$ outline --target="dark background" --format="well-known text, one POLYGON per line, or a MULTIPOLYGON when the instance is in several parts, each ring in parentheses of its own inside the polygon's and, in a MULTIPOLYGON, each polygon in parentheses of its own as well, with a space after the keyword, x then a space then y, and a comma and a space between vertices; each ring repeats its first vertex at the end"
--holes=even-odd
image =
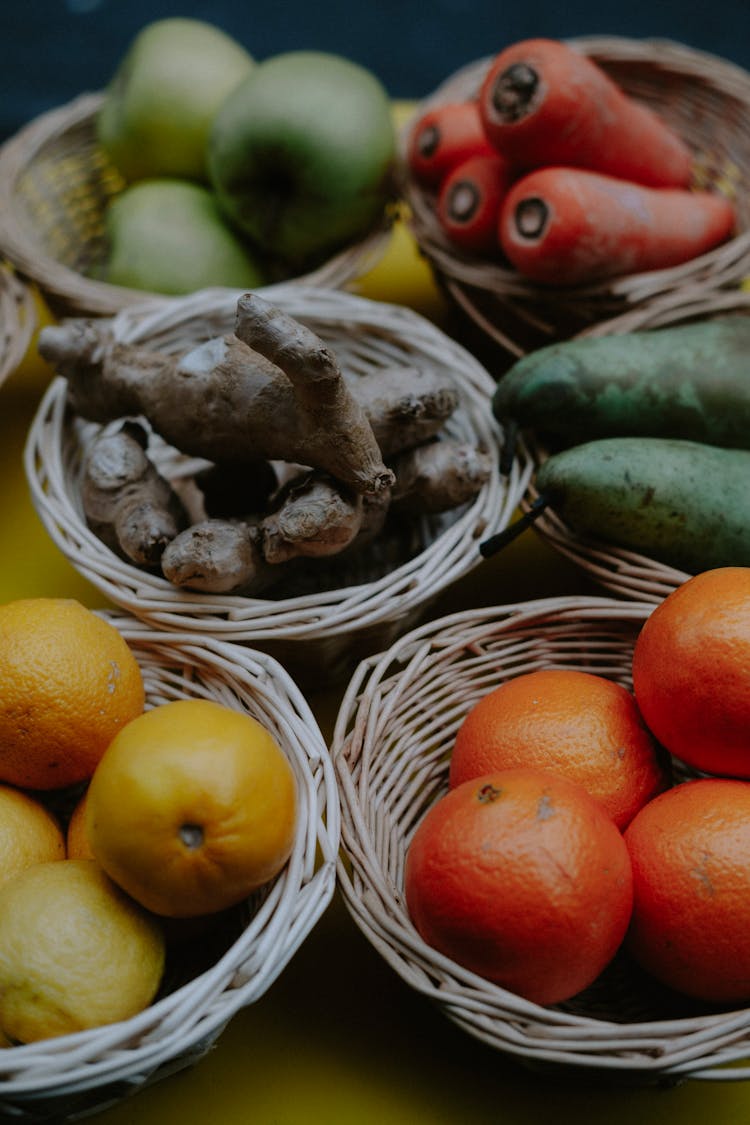
POLYGON ((235 36, 258 60, 287 49, 312 48, 339 53, 372 69, 394 98, 421 98, 463 64, 493 54, 515 40, 535 36, 561 37, 591 34, 671 38, 750 68, 750 0, 621 0, 612 4, 602 0, 470 0, 374 0, 364 3, 353 0, 272 0, 268 3, 212 0, 206 3, 169 0, 0 0, 0 138, 9 135, 31 118, 82 93, 103 88, 139 27, 155 19, 177 15, 205 19, 235 36))

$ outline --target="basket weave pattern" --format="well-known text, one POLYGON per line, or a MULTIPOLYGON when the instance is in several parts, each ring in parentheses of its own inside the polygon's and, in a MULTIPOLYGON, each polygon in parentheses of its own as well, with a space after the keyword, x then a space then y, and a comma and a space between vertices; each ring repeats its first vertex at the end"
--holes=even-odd
MULTIPOLYGON (((35 281, 57 315, 114 315, 119 310, 142 302, 149 294, 98 280, 86 275, 104 263, 107 249, 103 217, 108 203, 126 187, 122 177, 96 143, 95 121, 104 94, 88 93, 33 120, 0 148, 0 249, 21 273, 35 281)), ((299 279, 302 284, 334 288, 344 287, 369 270, 385 251, 393 216, 385 211, 381 221, 369 233, 299 279)))
POLYGON ((36 316, 31 292, 7 265, 3 264, 0 268, 0 385, 17 368, 28 350, 36 325, 36 316))
MULTIPOLYGON (((739 67, 705 53, 670 41, 621 39, 616 37, 586 37, 567 41, 601 66, 628 94, 658 112, 690 146, 695 156, 694 186, 722 192, 733 201, 737 214, 737 234, 723 245, 678 267, 633 274, 596 284, 564 288, 541 286, 528 280, 509 266, 460 252, 442 233, 435 212, 435 195, 419 186, 404 169, 402 191, 410 210, 410 223, 416 238, 444 290, 483 335, 512 359, 545 344, 580 333, 594 324, 675 294, 685 300, 735 284, 750 272, 750 199, 742 187, 750 167, 750 137, 746 125, 750 111, 750 75, 739 67)), ((492 59, 475 61, 454 74, 420 105, 413 123, 429 108, 475 97, 492 59)))
POLYGON ((233 1015, 262 996, 286 965, 332 899, 339 834, 339 807, 335 779, 325 743, 305 700, 285 670, 269 657, 242 647, 189 635, 166 635, 119 614, 107 614, 132 647, 143 673, 147 708, 178 699, 206 698, 253 716, 269 729, 289 758, 298 783, 298 827, 293 852, 287 866, 270 885, 247 902, 239 914, 232 940, 225 942, 214 962, 191 976, 190 965, 151 1006, 135 1017, 112 1025, 2 1051, 0 1061, 0 1114, 3 1120, 61 1120, 65 1114, 88 1114, 199 1060, 208 1051, 233 1015))
POLYGON ((404 862, 409 843, 423 814, 447 789, 449 757, 458 727, 471 705, 506 678, 543 668, 579 669, 611 678, 629 687, 633 643, 652 606, 614 599, 567 597, 461 612, 412 631, 386 650, 363 662, 349 685, 339 712, 331 746, 342 806, 342 848, 338 874, 341 891, 357 926, 399 976, 471 1035, 535 1068, 563 1067, 616 1074, 644 1084, 671 1084, 685 1077, 731 1080, 750 1077, 747 1066, 722 1070, 720 1064, 745 1058, 750 1054, 750 1010, 708 1011, 663 989, 624 958, 617 958, 592 987, 562 1006, 543 1007, 527 1001, 471 973, 429 947, 411 924, 404 898, 404 862))
MULTIPOLYGON (((88 530, 81 511, 79 482, 82 453, 97 427, 79 426, 66 410, 66 381, 58 379, 52 382, 29 432, 26 453, 26 469, 37 511, 53 539, 76 567, 114 603, 160 627, 189 629, 260 646, 281 661, 299 679, 344 677, 361 657, 387 644, 419 619, 441 591, 481 562, 478 546, 480 537, 508 523, 528 483, 532 465, 523 448, 506 478, 495 471, 472 503, 445 515, 414 523, 405 555, 392 567, 370 571, 372 551, 342 588, 274 600, 230 595, 205 595, 179 590, 166 579, 123 562, 88 530)), ((360 374, 396 364, 433 365, 450 373, 459 391, 460 405, 444 430, 460 440, 472 441, 498 458, 499 431, 491 416, 488 398, 495 383, 477 361, 425 319, 405 308, 385 305, 336 291, 310 290, 296 285, 264 290, 265 297, 310 326, 333 348, 344 371, 360 374)), ((233 329, 237 293, 213 291, 124 311, 110 323, 114 338, 179 352, 189 345, 233 329)))
MULTIPOLYGON (((533 529, 554 548, 584 570, 588 577, 612 593, 638 601, 658 602, 689 578, 690 574, 633 551, 575 532, 552 509, 547 509, 534 521, 533 529)), ((689 301, 662 299, 645 308, 633 309, 620 317, 593 327, 581 335, 588 337, 596 337, 661 328, 724 314, 750 315, 750 292, 735 289, 728 292, 698 295, 689 301)), ((533 478, 520 504, 527 511, 539 496, 533 478)), ((546 451, 532 440, 528 443, 537 467, 546 458, 546 451)))

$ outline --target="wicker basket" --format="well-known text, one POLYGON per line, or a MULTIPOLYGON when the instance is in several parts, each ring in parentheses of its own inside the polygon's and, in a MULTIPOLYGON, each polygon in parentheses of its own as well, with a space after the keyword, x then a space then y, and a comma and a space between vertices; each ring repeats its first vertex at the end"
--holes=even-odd
POLYGON ((573 668, 604 675, 629 687, 633 643, 652 606, 614 599, 566 597, 461 612, 420 627, 360 665, 342 700, 331 746, 343 813, 338 885, 357 926, 399 976, 469 1034, 533 1068, 573 1070, 639 1084, 673 1084, 685 1077, 730 1080, 750 1077, 750 1066, 722 1069, 722 1064, 750 1057, 750 1010, 709 1010, 660 986, 620 954, 591 987, 564 1005, 544 1007, 531 1003, 473 974, 429 947, 419 936, 409 918, 404 899, 404 861, 409 842, 422 815, 447 789, 448 763, 458 726, 472 704, 505 679, 542 668, 573 668))
POLYGON ((0 265, 0 384, 13 373, 23 359, 30 345, 36 325, 36 317, 33 299, 30 289, 19 279, 8 265, 4 263, 0 265))
POLYGON ((303 697, 284 669, 266 655, 238 646, 188 634, 166 635, 122 614, 106 614, 132 647, 144 675, 147 707, 185 698, 207 698, 252 715, 271 731, 289 758, 297 779, 299 799, 298 827, 294 849, 286 867, 269 886, 234 910, 216 931, 208 931, 198 943, 181 945, 166 969, 165 987, 152 1005, 135 1017, 104 1027, 0 1051, 0 1116, 4 1120, 55 1120, 92 1113, 198 1061, 208 1052, 232 1016, 264 995, 311 930, 333 897, 339 833, 339 808, 335 779, 325 742, 303 697))
MULTIPOLYGON (((406 532, 395 563, 379 561, 376 552, 368 552, 344 578, 340 588, 277 599, 183 592, 164 579, 122 561, 88 530, 81 512, 79 478, 82 451, 99 428, 80 424, 66 410, 66 382, 58 377, 51 384, 29 432, 25 461, 35 505, 50 535, 76 568, 116 604, 160 627, 189 629, 259 646, 279 659, 300 682, 308 686, 346 677, 361 657, 384 646, 419 619, 442 591, 481 562, 478 545, 481 536, 507 525, 528 483, 532 464, 523 448, 506 478, 495 470, 473 502, 444 515, 415 522, 406 532)), ((304 288, 296 285, 264 290, 266 297, 309 325, 333 347, 344 369, 356 375, 401 363, 449 371, 459 391, 460 405, 444 430, 461 440, 474 441, 497 459, 500 432, 490 413, 489 396, 495 383, 477 361, 432 324, 407 308, 381 304, 343 292, 304 288)), ((114 338, 180 351, 193 342, 232 330, 237 293, 213 291, 124 311, 110 323, 114 338)), ((167 451, 161 451, 164 472, 175 472, 167 451)))
MULTIPOLYGON (((88 93, 33 120, 0 148, 0 249, 22 273, 36 282, 56 315, 112 315, 129 305, 143 303, 146 293, 94 280, 87 275, 105 259, 106 245, 103 219, 107 204, 125 185, 95 141, 95 120, 104 94, 88 93)), ((348 246, 300 280, 306 284, 334 288, 343 287, 365 273, 379 260, 387 244, 393 217, 388 209, 368 236, 348 246)))
MULTIPOLYGON (((586 286, 555 288, 530 282, 509 266, 460 252, 443 236, 435 215, 435 195, 419 186, 404 169, 402 191, 410 210, 410 223, 417 241, 444 290, 478 336, 506 363, 542 345, 577 334, 591 325, 673 294, 687 301, 700 294, 733 285, 750 272, 750 198, 743 188, 750 166, 750 135, 745 127, 750 111, 750 75, 739 67, 704 53, 670 41, 620 39, 616 37, 586 37, 567 41, 595 61, 631 96, 654 109, 687 141, 695 155, 695 186, 717 189, 733 199, 738 217, 736 236, 718 248, 678 267, 625 276, 586 286)), ((482 59, 458 71, 421 104, 403 138, 423 112, 438 105, 475 96, 492 59, 482 59)))
MULTIPOLYGON (((636 552, 617 547, 596 538, 575 533, 552 509, 546 509, 533 522, 534 531, 561 553, 582 569, 590 579, 614 594, 639 601, 658 602, 691 576, 687 573, 636 552)), ((647 308, 634 309, 620 317, 593 327, 581 335, 585 337, 603 336, 665 327, 722 314, 750 315, 750 291, 736 289, 721 293, 697 295, 689 301, 679 300, 677 295, 656 301, 647 308)), ((521 502, 521 507, 527 511, 539 497, 533 477, 521 502)), ((537 466, 546 458, 546 450, 530 439, 528 445, 537 466)))

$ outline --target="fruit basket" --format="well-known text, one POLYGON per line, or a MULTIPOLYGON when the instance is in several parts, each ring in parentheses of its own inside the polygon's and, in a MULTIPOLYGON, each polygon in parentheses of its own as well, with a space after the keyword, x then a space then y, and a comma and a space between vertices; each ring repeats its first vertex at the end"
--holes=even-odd
MULTIPOLYGON (((435 213, 435 196, 403 171, 402 193, 409 208, 411 228, 440 285, 481 342, 507 362, 545 344, 572 336, 597 323, 666 298, 689 301, 699 295, 734 285, 746 275, 750 266, 750 205, 741 187, 750 159, 750 148, 743 123, 750 107, 750 75, 733 64, 675 42, 591 36, 566 41, 592 59, 633 98, 658 112, 688 144, 695 154, 695 186, 724 192, 736 206, 737 234, 716 249, 678 267, 623 276, 609 281, 566 288, 539 285, 526 279, 508 265, 458 251, 441 232, 435 213)), ((404 133, 404 140, 422 113, 445 103, 471 99, 477 92, 492 59, 483 59, 461 68, 422 103, 404 133)))
POLYGON ((749 1077, 748 1066, 723 1067, 750 1056, 750 1011, 702 1006, 660 986, 620 953, 592 986, 564 1004, 545 1007, 527 1001, 461 967, 425 944, 410 921, 404 898, 404 861, 409 842, 423 813, 447 790, 449 757, 459 724, 474 702, 509 677, 545 668, 576 669, 607 677, 629 687, 633 644, 653 606, 603 597, 559 597, 460 612, 425 625, 401 637, 390 648, 363 661, 350 682, 340 707, 331 747, 342 807, 342 843, 338 873, 343 899, 360 930, 402 980, 472 1036, 535 1070, 572 1072, 643 1085, 672 1085, 685 1078, 735 1080, 749 1077))
POLYGON ((59 1120, 92 1114, 199 1060, 208 1052, 234 1014, 259 999, 283 970, 330 902, 335 884, 335 862, 339 839, 339 806, 332 767, 322 735, 303 697, 284 669, 264 653, 183 632, 179 637, 161 634, 124 614, 106 613, 133 649, 143 672, 147 707, 181 699, 209 699, 253 716, 270 730, 291 762, 298 784, 299 827, 290 861, 274 881, 232 911, 196 942, 178 943, 171 968, 169 960, 163 988, 152 1005, 135 1017, 107 1026, 4 1050, 0 1062, 0 1113, 4 1120, 59 1120))
MULTIPOLYGON (((106 206, 125 186, 120 175, 96 144, 95 122, 104 94, 88 93, 31 121, 0 148, 0 249, 23 275, 35 281, 56 315, 112 315, 123 308, 143 301, 147 293, 96 280, 89 275, 103 260, 106 250, 103 217, 106 206)), ((377 263, 388 242, 393 216, 386 210, 377 226, 361 240, 346 247, 301 280, 305 283, 335 288, 344 287, 377 263)))
MULTIPOLYGON (((688 578, 689 574, 642 554, 574 531, 550 507, 533 520, 533 531, 585 572, 590 579, 614 594, 638 601, 658 602, 688 578)), ((594 326, 583 333, 581 337, 597 337, 664 327, 686 323, 724 314, 750 315, 750 293, 736 288, 722 293, 695 294, 689 299, 674 294, 671 300, 664 298, 645 308, 635 308, 621 316, 594 326)), ((527 512, 540 497, 533 476, 520 505, 527 512)), ((528 447, 537 467, 545 460, 547 454, 543 446, 527 437, 528 447)))
MULTIPOLYGON (((307 684, 345 677, 361 657, 385 645, 420 618, 442 590, 480 564, 479 538, 507 525, 527 485, 532 464, 521 445, 507 475, 500 474, 498 467, 500 429, 491 417, 489 398, 494 382, 473 357, 424 318, 405 308, 383 304, 342 292, 291 285, 263 291, 265 298, 315 331, 335 351, 341 366, 357 376, 402 364, 446 372, 458 391, 458 407, 445 425, 445 432, 487 450, 494 468, 473 500, 442 515, 414 518, 386 559, 370 551, 342 576, 338 588, 278 598, 192 593, 122 560, 89 530, 82 515, 80 492, 81 456, 98 428, 80 424, 66 408, 66 380, 56 377, 43 400, 28 435, 25 463, 33 500, 48 532, 73 565, 114 603, 158 627, 184 629, 259 646, 279 659, 298 680, 307 684)), ((109 325, 114 338, 180 351, 185 345, 232 330, 237 294, 214 291, 122 311, 109 325)), ((163 464, 169 463, 169 449, 162 450, 163 464)))
POLYGON ((0 384, 14 371, 26 353, 32 338, 36 322, 33 299, 30 290, 6 263, 0 266, 0 384))

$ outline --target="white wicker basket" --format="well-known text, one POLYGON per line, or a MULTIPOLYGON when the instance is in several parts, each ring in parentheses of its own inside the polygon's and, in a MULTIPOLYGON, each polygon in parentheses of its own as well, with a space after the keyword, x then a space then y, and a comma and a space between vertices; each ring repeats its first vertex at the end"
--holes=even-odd
MULTIPOLYGON (((509 362, 539 347, 580 333, 591 325, 666 298, 690 300, 705 292, 718 292, 735 286, 750 270, 750 216, 747 193, 739 189, 750 154, 745 123, 750 103, 750 73, 737 65, 681 43, 660 39, 634 39, 616 36, 584 36, 566 41, 601 67, 631 97, 654 110, 684 139, 695 156, 694 186, 720 191, 732 199, 737 211, 737 233, 724 244, 680 266, 622 276, 606 281, 571 287, 542 286, 523 277, 506 262, 460 251, 446 238, 437 219, 434 192, 418 184, 404 165, 401 186, 415 237, 451 302, 462 312, 480 347, 483 343, 495 362, 509 362)), ((451 102, 475 98, 495 55, 462 66, 420 104, 403 133, 402 152, 415 123, 424 112, 451 102)))
MULTIPOLYGON (((123 190, 124 181, 97 144, 95 124, 104 93, 87 93, 36 118, 0 146, 0 249, 21 273, 35 281, 57 315, 109 315, 146 299, 144 292, 96 280, 90 274, 101 264, 106 254, 104 215, 108 202, 123 190)), ((387 248, 393 219, 393 208, 388 208, 365 236, 340 250, 299 280, 305 284, 342 288, 372 269, 387 248)))
POLYGON ((425 944, 411 923, 404 899, 404 862, 409 843, 422 814, 447 790, 449 757, 459 724, 474 702, 505 679, 542 668, 573 668, 604 675, 629 687, 633 642, 653 606, 616 599, 566 597, 460 612, 409 632, 387 650, 362 662, 347 688, 338 716, 331 747, 342 806, 342 846, 339 864, 339 885, 352 917, 368 940, 402 979, 469 1034, 535 1069, 575 1069, 641 1084, 673 1084, 685 1077, 732 1080, 750 1077, 750 1066, 722 1069, 722 1064, 750 1057, 750 1010, 707 1010, 660 987, 621 955, 588 990, 562 1006, 544 1007, 529 1002, 469 972, 425 944))
POLYGON ((106 613, 132 647, 143 673, 148 707, 184 698, 207 698, 251 715, 270 729, 291 762, 298 784, 299 807, 295 845, 288 864, 272 883, 235 910, 218 938, 207 934, 166 972, 170 984, 149 1008, 133 1018, 96 1029, 0 1051, 0 1119, 7 1120, 58 1120, 87 1115, 203 1058, 234 1014, 264 995, 311 930, 333 897, 339 832, 339 806, 334 775, 325 742, 310 709, 289 675, 271 658, 248 648, 188 634, 168 635, 119 613, 106 613))
POLYGON ((7 264, 0 264, 0 385, 17 368, 29 348, 36 325, 36 318, 33 299, 30 289, 15 274, 7 264))
MULTIPOLYGON (((547 509, 533 522, 534 531, 563 555, 582 569, 589 578, 609 591, 623 597, 658 603, 691 575, 634 551, 621 548, 596 538, 575 533, 552 509, 547 509)), ((708 293, 689 296, 677 292, 646 307, 633 309, 619 317, 599 324, 582 333, 580 337, 599 337, 637 331, 662 328, 722 314, 750 315, 750 292, 738 288, 720 293, 708 293)), ((520 505, 527 511, 538 498, 539 494, 532 479, 520 505)), ((532 440, 528 443, 536 465, 546 458, 546 452, 532 440)))
MULTIPOLYGON (((495 385, 481 364, 427 320, 407 309, 336 291, 312 289, 294 285, 262 290, 266 298, 307 324, 333 347, 343 368, 357 375, 401 363, 449 371, 459 392, 460 405, 445 427, 446 433, 481 446, 492 455, 496 468, 473 502, 444 515, 416 523, 408 534, 419 536, 417 549, 392 569, 353 573, 351 583, 330 591, 278 599, 191 593, 176 588, 166 579, 123 562, 88 529, 80 509, 79 478, 82 451, 98 428, 79 424, 66 409, 66 382, 58 377, 51 384, 28 434, 25 463, 34 503, 48 532, 74 566, 114 603, 159 627, 188 629, 254 645, 272 653, 303 683, 346 677, 361 657, 383 646, 417 621, 443 590, 480 563, 479 540, 508 524, 528 483, 532 463, 522 447, 506 478, 497 469, 500 433, 488 403, 495 385)), ((188 298, 150 304, 122 312, 110 322, 115 339, 141 342, 163 350, 181 350, 189 343, 233 329, 237 292, 209 291, 188 298)))

